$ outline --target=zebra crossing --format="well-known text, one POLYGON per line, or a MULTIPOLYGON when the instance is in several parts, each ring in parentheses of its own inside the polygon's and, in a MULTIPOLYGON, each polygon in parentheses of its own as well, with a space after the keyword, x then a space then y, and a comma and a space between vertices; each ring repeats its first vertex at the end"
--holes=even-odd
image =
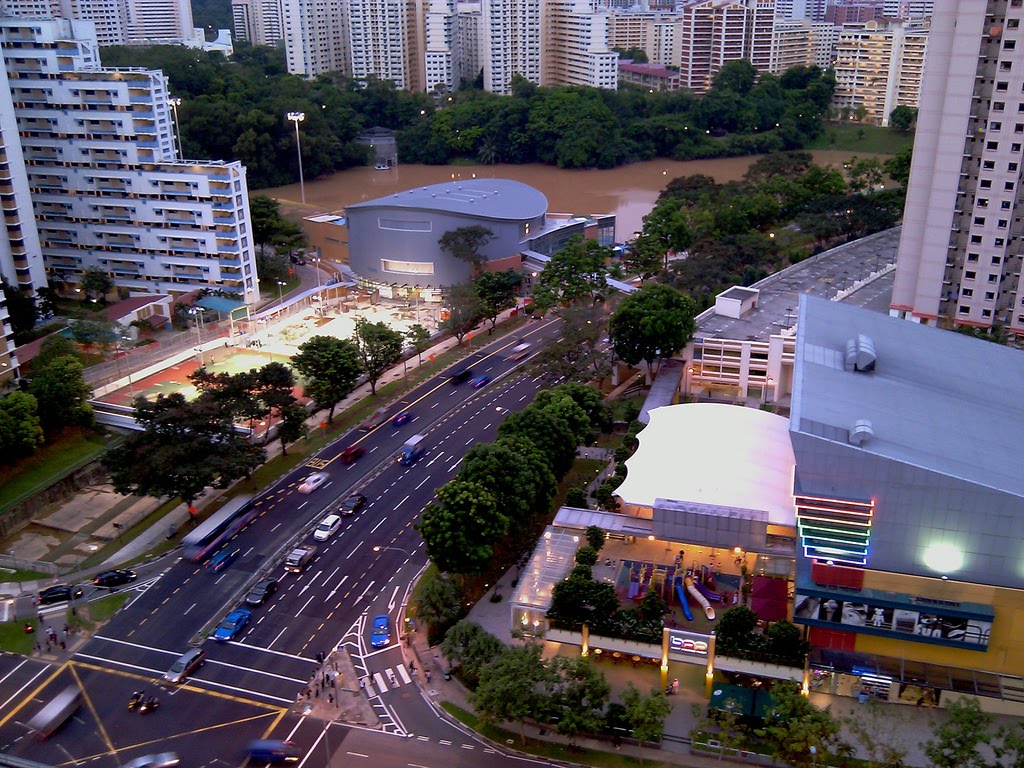
POLYGON ((366 679, 367 696, 371 698, 389 690, 394 690, 413 682, 413 677, 404 664, 399 664, 393 668, 389 667, 380 672, 375 672, 366 679))

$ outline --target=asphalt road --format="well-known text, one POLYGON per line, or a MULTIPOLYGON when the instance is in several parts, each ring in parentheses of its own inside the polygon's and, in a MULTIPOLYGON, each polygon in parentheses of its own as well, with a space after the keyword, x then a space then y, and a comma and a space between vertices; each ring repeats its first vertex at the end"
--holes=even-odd
POLYGON ((413 579, 427 562, 414 523, 439 487, 455 476, 464 453, 475 443, 492 441, 503 416, 530 403, 541 382, 521 372, 529 359, 511 363, 504 356, 523 336, 537 347, 559 332, 554 322, 535 322, 470 357, 473 372, 491 377, 480 391, 439 378, 418 387, 390 412, 412 411, 413 421, 396 428, 389 420, 369 433, 351 431, 256 498, 260 516, 231 542, 242 554, 223 573, 213 575, 202 565, 179 558, 169 562, 161 575, 132 585, 133 599, 64 666, 56 670, 23 659, 0 673, 0 750, 53 765, 87 761, 105 768, 147 753, 174 749, 185 765, 242 764, 247 741, 259 737, 292 738, 306 751, 303 764, 325 766, 328 752, 369 738, 402 765, 480 764, 485 746, 468 744, 453 751, 454 739, 437 737, 452 726, 436 717, 401 662, 396 621, 413 579), (291 707, 317 667, 316 654, 344 646, 367 685, 383 731, 370 733, 336 726, 325 734, 322 722, 292 714, 291 707), (285 573, 280 562, 293 543, 312 543, 311 529, 346 496, 358 489, 369 502, 329 540, 318 545, 316 558, 300 573, 285 573), (60 731, 41 745, 28 735, 24 723, 65 685, 78 684, 87 696, 86 706, 60 731), (253 609, 252 621, 234 641, 220 644, 205 638, 227 612, 240 604, 250 585, 266 575, 279 580, 281 589, 264 605, 253 609), (182 687, 159 686, 157 681, 178 655, 200 642, 209 655, 207 663, 182 687), (426 435, 424 457, 408 468, 394 461, 403 442, 417 432, 426 435), (370 649, 369 626, 377 613, 390 616, 392 644, 382 649, 370 649), (137 688, 159 694, 162 707, 153 713, 128 712, 126 703, 137 688), (330 480, 306 496, 297 491, 299 484, 313 470, 327 472, 330 480), (367 453, 351 466, 337 460, 345 446, 361 444, 367 453))

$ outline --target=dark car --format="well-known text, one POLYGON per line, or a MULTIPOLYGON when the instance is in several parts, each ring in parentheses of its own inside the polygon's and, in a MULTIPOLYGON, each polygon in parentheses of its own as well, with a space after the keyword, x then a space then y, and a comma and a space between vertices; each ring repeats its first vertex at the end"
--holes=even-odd
POLYGON ((349 516, 353 515, 361 509, 367 502, 367 498, 358 492, 347 497, 340 506, 338 511, 341 516, 349 516))
POLYGON ((343 450, 340 455, 340 460, 345 464, 352 464, 362 456, 364 455, 365 449, 360 446, 350 446, 343 450))
POLYGON ((296 762, 300 759, 301 753, 291 741, 273 740, 258 740, 250 743, 248 751, 251 761, 255 763, 282 764, 296 762))
POLYGON ((227 642, 235 639, 248 623, 251 618, 252 614, 249 610, 240 608, 232 611, 224 618, 216 629, 213 634, 213 639, 219 642, 227 642))
POLYGON ((247 595, 245 601, 248 605, 257 606, 261 605, 267 601, 277 590, 278 586, 278 581, 271 579, 265 579, 256 583, 247 595))
POLYGON ((58 584, 47 588, 39 592, 38 597, 38 604, 45 605, 68 601, 82 597, 84 590, 79 586, 71 586, 62 584, 58 584))
POLYGON ((226 569, 238 556, 241 550, 228 545, 220 550, 207 561, 206 566, 212 573, 219 573, 226 569))
POLYGON ((112 588, 133 582, 137 577, 137 574, 133 571, 125 569, 115 569, 103 572, 94 577, 93 582, 94 586, 108 588, 112 588))
POLYGON ((479 389, 486 385, 490 380, 488 376, 484 375, 479 375, 470 380, 470 386, 475 389, 479 389))
POLYGON ((472 369, 467 367, 452 373, 449 377, 449 382, 454 385, 457 385, 466 381, 472 376, 472 369))
POLYGON ((401 426, 411 421, 413 417, 411 411, 403 411, 395 416, 392 421, 392 426, 401 426))

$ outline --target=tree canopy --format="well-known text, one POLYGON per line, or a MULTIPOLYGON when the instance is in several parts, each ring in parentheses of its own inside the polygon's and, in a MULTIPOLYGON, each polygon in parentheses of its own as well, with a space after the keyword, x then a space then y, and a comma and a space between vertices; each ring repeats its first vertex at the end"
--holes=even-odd
POLYGON ((460 345, 466 337, 484 317, 485 306, 474 283, 459 283, 450 287, 446 297, 446 306, 449 316, 439 324, 439 329, 454 336, 460 345))
POLYGON ((473 272, 479 270, 486 258, 482 250, 494 237, 493 231, 481 225, 472 225, 457 228, 444 233, 438 241, 438 245, 442 251, 455 258, 468 264, 473 272))
POLYGON ((400 359, 404 344, 401 332, 392 329, 382 321, 372 323, 365 318, 361 317, 355 321, 355 329, 352 339, 363 370, 369 379, 372 394, 376 394, 376 385, 383 373, 400 359))
POLYGON ((644 360, 650 368, 659 359, 670 357, 684 348, 692 338, 695 326, 696 306, 689 296, 668 285, 655 283, 644 286, 636 292, 624 298, 610 318, 609 325, 609 336, 617 355, 628 364, 635 365, 644 360))
POLYGON ((37 400, 33 395, 15 390, 0 398, 0 456, 7 462, 31 453, 43 442, 44 433, 39 421, 37 400))
POLYGON ((336 406, 355 389, 361 370, 361 364, 357 348, 351 340, 321 335, 312 337, 298 347, 298 353, 291 358, 291 364, 303 378, 304 392, 316 405, 317 409, 328 409, 328 422, 332 422, 336 406))
POLYGON ((27 391, 37 400, 40 423, 47 436, 53 436, 69 425, 92 425, 94 412, 88 402, 92 395, 92 388, 84 381, 82 364, 77 358, 62 356, 53 359, 44 366, 35 368, 27 391))
POLYGON ((494 494, 480 484, 456 478, 437 490, 438 503, 427 505, 418 524, 418 528, 427 546, 427 555, 443 571, 466 574, 482 573, 491 561, 494 543, 507 533, 510 521, 500 508, 494 494))
POLYGON ((606 281, 609 270, 608 262, 612 254, 611 249, 593 240, 589 240, 577 235, 569 239, 563 248, 552 256, 534 282, 532 293, 534 307, 542 313, 561 304, 569 305, 579 302, 593 302, 601 300, 611 293, 606 281))
POLYGON ((524 280, 522 273, 512 270, 493 272, 484 272, 476 277, 473 282, 480 301, 481 313, 484 319, 490 322, 492 334, 495 328, 498 315, 503 311, 517 305, 517 291, 524 280))

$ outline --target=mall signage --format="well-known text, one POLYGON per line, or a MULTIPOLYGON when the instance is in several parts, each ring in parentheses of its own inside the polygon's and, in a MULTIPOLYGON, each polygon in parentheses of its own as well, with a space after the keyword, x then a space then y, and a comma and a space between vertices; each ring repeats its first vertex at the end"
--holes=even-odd
POLYGON ((669 629, 669 652, 701 657, 706 659, 709 649, 709 635, 669 629))

